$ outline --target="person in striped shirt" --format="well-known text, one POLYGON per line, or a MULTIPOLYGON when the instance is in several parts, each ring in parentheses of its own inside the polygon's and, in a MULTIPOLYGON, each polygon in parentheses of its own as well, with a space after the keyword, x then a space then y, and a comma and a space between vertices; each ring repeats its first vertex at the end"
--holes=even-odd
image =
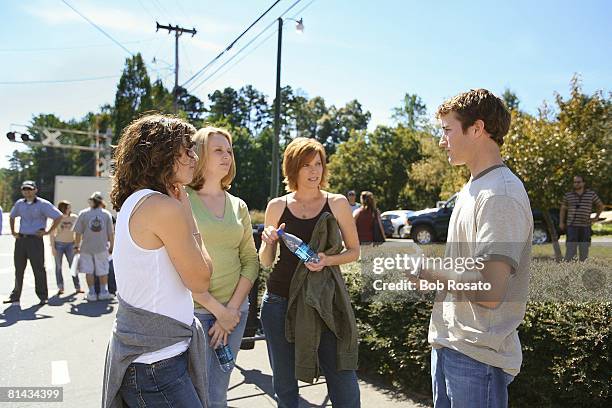
POLYGON ((563 200, 560 211, 560 230, 566 230, 566 251, 565 260, 569 262, 575 259, 578 251, 580 261, 587 260, 591 237, 591 224, 597 221, 603 209, 603 203, 596 193, 592 190, 586 188, 583 176, 579 175, 575 175, 573 181, 574 191, 565 194, 563 200), (591 219, 591 212, 594 205, 596 208, 596 216, 591 219))

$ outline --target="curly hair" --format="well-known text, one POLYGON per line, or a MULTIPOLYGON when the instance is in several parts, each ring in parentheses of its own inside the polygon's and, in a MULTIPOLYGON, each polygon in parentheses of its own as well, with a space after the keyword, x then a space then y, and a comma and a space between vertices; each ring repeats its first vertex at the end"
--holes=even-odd
POLYGON ((114 154, 115 166, 112 189, 110 194, 113 207, 118 212, 125 200, 135 191, 146 188, 166 194, 173 181, 175 164, 182 154, 182 148, 191 148, 193 144, 191 137, 195 134, 196 130, 192 125, 176 117, 159 114, 147 114, 130 123, 123 131, 114 154))
POLYGON ((504 136, 508 133, 511 120, 511 115, 502 100, 486 89, 477 89, 462 93, 444 102, 438 109, 436 115, 439 118, 453 111, 461 123, 463 132, 464 132, 478 120, 483 120, 486 132, 490 134, 491 138, 501 147, 504 142, 504 136))

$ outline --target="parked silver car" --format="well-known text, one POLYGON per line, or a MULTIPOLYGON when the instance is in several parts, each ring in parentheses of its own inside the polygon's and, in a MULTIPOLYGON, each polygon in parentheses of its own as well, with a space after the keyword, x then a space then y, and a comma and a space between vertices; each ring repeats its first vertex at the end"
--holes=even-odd
POLYGON ((411 227, 408 222, 408 218, 415 212, 412 210, 393 210, 391 211, 386 211, 381 214, 381 218, 390 220, 393 226, 393 237, 406 238, 410 238, 410 233, 411 227))

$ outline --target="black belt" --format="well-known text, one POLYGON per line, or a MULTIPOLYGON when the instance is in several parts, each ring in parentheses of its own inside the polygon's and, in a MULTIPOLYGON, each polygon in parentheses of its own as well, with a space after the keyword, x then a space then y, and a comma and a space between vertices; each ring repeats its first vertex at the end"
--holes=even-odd
POLYGON ((35 234, 22 234, 20 233, 17 235, 21 238, 43 238, 35 234))

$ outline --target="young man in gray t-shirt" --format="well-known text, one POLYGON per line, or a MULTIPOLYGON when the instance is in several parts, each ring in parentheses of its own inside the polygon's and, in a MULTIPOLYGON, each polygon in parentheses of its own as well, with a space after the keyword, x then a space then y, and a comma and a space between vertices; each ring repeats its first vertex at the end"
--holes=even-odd
POLYGON ((508 403, 507 387, 520 370, 522 355, 517 329, 524 318, 528 289, 533 220, 528 196, 521 181, 503 163, 499 150, 510 127, 510 114, 499 97, 482 88, 460 94, 442 104, 437 111, 444 132, 439 145, 446 150, 450 165, 466 165, 471 173, 471 178, 458 194, 457 200, 450 220, 445 257, 454 263, 425 262, 416 274, 420 279, 443 284, 443 289, 438 291, 432 312, 428 340, 432 347, 431 375, 435 407, 506 407, 508 403))
POLYGON ((108 288, 109 256, 112 252, 114 241, 114 232, 111 213, 104 208, 103 198, 100 192, 95 192, 89 199, 90 207, 80 212, 73 228, 76 234, 74 250, 80 254, 79 265, 79 271, 85 273, 89 291, 85 298, 90 301, 111 299, 108 288), (100 278, 100 292, 99 297, 95 291, 95 275, 100 278))

